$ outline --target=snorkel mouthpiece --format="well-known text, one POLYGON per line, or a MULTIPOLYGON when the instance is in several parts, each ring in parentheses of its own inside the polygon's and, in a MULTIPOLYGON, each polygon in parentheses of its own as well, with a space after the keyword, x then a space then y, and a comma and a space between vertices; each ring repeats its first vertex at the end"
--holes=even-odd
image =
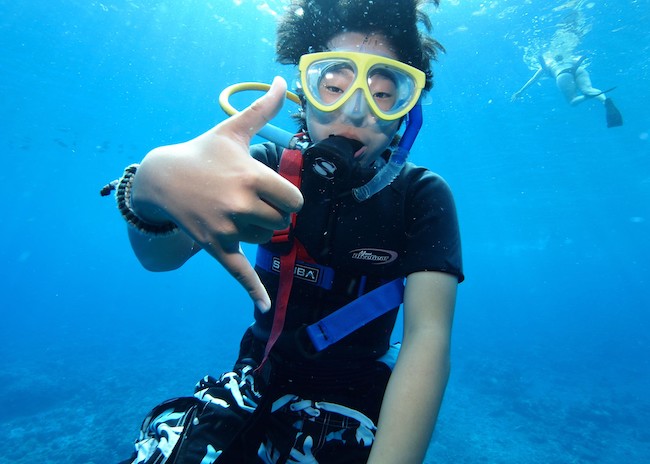
POLYGON ((304 166, 322 178, 336 183, 340 188, 352 181, 353 174, 358 168, 358 164, 354 159, 354 153, 361 149, 363 144, 357 140, 349 139, 344 137, 331 135, 331 136, 319 142, 314 144, 304 152, 304 166))
POLYGON ((397 147, 391 155, 386 165, 366 184, 352 190, 353 196, 357 201, 361 202, 366 200, 378 192, 392 183, 399 174, 405 163, 411 148, 418 134, 423 122, 421 104, 418 102, 410 111, 407 116, 406 127, 405 131, 397 147))

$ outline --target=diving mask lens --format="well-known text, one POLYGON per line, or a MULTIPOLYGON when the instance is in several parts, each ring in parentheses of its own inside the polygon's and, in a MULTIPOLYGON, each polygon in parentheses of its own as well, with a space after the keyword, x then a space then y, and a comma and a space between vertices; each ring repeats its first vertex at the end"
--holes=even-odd
POLYGON ((358 89, 364 94, 369 106, 378 118, 391 121, 403 117, 417 102, 425 82, 425 77, 422 71, 395 60, 377 55, 353 52, 325 52, 303 55, 299 65, 302 87, 309 102, 322 111, 328 112, 338 110, 358 89))

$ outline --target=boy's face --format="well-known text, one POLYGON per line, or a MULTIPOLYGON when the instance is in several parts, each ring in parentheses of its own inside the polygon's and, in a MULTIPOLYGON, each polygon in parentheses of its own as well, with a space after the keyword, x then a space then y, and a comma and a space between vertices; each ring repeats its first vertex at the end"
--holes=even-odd
MULTIPOLYGON (((336 135, 356 140, 362 143, 364 147, 354 155, 363 166, 370 166, 387 148, 400 127, 400 120, 385 121, 376 117, 368 105, 362 92, 358 89, 347 102, 337 110, 329 112, 320 111, 307 102, 305 110, 307 128, 313 142, 318 142, 332 135, 336 135)), ((351 32, 346 32, 336 36, 329 42, 329 51, 359 52, 378 55, 394 59, 398 58, 383 35, 375 34, 369 35, 351 32)), ((334 77, 340 80, 345 79, 345 72, 334 77)), ((387 86, 391 83, 384 80, 376 85, 387 86)))

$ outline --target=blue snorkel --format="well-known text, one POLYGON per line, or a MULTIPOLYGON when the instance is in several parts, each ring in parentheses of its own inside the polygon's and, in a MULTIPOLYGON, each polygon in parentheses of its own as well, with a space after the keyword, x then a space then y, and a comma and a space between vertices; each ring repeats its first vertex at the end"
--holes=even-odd
POLYGON ((366 184, 360 187, 354 188, 352 192, 355 199, 360 202, 365 201, 385 187, 391 184, 399 174, 405 163, 411 148, 418 134, 423 122, 422 109, 419 101, 410 111, 407 116, 406 123, 406 128, 397 147, 391 155, 386 165, 366 184))

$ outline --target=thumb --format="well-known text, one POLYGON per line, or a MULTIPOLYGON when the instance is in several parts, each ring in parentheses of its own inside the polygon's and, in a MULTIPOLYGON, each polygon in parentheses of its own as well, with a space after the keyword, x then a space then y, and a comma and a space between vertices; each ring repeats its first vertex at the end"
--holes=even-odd
POLYGON ((261 282, 257 274, 244 254, 237 241, 229 246, 218 247, 210 246, 205 248, 216 257, 222 265, 240 284, 249 294, 254 303, 261 312, 267 312, 271 306, 271 302, 267 290, 261 282))
POLYGON ((273 119, 282 107, 285 99, 287 88, 287 82, 281 77, 276 75, 270 88, 265 95, 256 100, 247 108, 233 116, 223 124, 233 135, 238 137, 247 144, 250 143, 250 139, 266 124, 273 119))

